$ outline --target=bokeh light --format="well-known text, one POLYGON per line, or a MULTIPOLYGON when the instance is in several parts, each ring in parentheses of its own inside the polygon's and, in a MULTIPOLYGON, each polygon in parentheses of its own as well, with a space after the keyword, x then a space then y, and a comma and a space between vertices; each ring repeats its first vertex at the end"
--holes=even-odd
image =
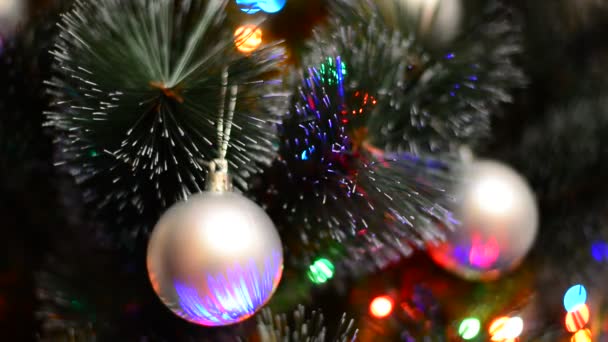
POLYGON ((370 304, 370 312, 373 317, 378 318, 384 318, 388 316, 392 313, 394 305, 393 300, 388 296, 381 296, 374 298, 370 304))
POLYGON ((314 261, 310 267, 307 273, 309 278, 313 283, 318 284, 324 283, 333 277, 335 270, 334 266, 330 260, 323 258, 321 258, 314 261))
POLYGON ((592 243, 591 248, 591 254, 594 259, 598 262, 604 262, 608 261, 608 243, 607 243, 603 241, 596 241, 592 243))
POLYGON ((577 307, 573 312, 567 312, 565 323, 567 331, 572 333, 576 332, 581 329, 589 322, 590 314, 589 308, 586 304, 582 304, 577 307))
POLYGON ((262 43, 262 30, 258 27, 254 25, 246 25, 238 27, 234 34, 236 48, 241 52, 246 53, 250 53, 257 49, 262 43))
POLYGON ((476 318, 465 318, 461 323, 458 330, 458 333, 461 338, 465 340, 469 340, 473 339, 478 336, 481 328, 481 322, 476 318))
POLYGON ((490 326, 489 331, 490 336, 492 341, 502 341, 515 339, 519 337, 523 332, 524 324, 523 320, 519 317, 510 317, 504 316, 494 320, 490 326))
POLYGON ((280 12, 285 6, 287 0, 236 0, 236 4, 239 6, 240 10, 248 14, 254 14, 262 11, 270 14, 280 12))
POLYGON ((582 285, 578 284, 569 288, 565 293, 563 301, 565 309, 569 312, 573 312, 579 306, 586 303, 587 297, 587 293, 586 288, 582 285))
POLYGON ((592 340, 592 335, 590 330, 588 329, 583 329, 574 334, 571 339, 571 342, 591 342, 592 340))

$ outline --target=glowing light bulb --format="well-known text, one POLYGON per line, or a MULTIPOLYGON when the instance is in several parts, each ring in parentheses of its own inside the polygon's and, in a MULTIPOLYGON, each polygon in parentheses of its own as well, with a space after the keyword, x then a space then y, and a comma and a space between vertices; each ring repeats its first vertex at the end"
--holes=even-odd
POLYGON ((370 314, 376 318, 383 318, 387 317, 392 313, 394 305, 393 300, 388 296, 380 296, 373 299, 370 305, 370 314))
POLYGON ((502 341, 515 339, 519 337, 523 331, 524 326, 523 321, 520 317, 509 317, 505 316, 494 320, 490 326, 489 331, 490 336, 492 341, 502 341))
POLYGON ((469 340, 473 339, 478 336, 481 326, 480 321, 476 318, 465 318, 461 323, 458 330, 459 335, 465 340, 469 340))
POLYGON ((276 13, 282 10, 285 6, 287 0, 236 0, 236 4, 239 6, 240 10, 248 14, 254 14, 259 12, 260 10, 266 13, 276 13))
POLYGON ((589 322, 590 314, 589 307, 585 304, 577 306, 573 312, 569 312, 566 316, 565 324, 567 331, 572 333, 576 332, 581 329, 589 322))
POLYGON ((590 330, 588 329, 582 329, 584 330, 580 330, 572 336, 571 341, 572 342, 591 342, 592 340, 592 335, 590 330))
POLYGON ((308 274, 309 279, 314 283, 317 284, 325 283, 326 282, 333 277, 335 269, 334 265, 327 259, 322 258, 317 260, 309 267, 308 274))
POLYGON ((262 30, 258 27, 254 25, 245 25, 238 28, 237 29, 234 34, 235 40, 235 44, 238 51, 245 53, 250 53, 259 48, 262 43, 262 30))
POLYGON ((575 311, 577 307, 581 305, 586 303, 587 297, 587 293, 586 288, 582 285, 578 284, 569 288, 565 293, 563 301, 566 311, 571 312, 575 311))

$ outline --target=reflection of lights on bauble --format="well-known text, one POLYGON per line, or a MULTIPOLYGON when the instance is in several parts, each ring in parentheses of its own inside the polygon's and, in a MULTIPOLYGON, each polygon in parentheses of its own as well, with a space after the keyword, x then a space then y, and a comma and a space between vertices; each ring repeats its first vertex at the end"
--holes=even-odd
POLYGON ((258 27, 254 25, 246 25, 238 28, 234 33, 235 41, 236 48, 240 51, 244 53, 248 53, 252 52, 258 48, 262 43, 262 30, 258 27))
POLYGON ((269 300, 276 289, 282 274, 283 264, 282 244, 273 223, 263 209, 243 196, 232 192, 204 192, 191 197, 185 202, 175 205, 164 214, 154 229, 148 245, 147 264, 149 276, 154 289, 163 303, 177 315, 191 322, 206 326, 220 326, 240 322, 251 316, 269 300))
POLYGON ((584 330, 580 330, 573 335, 571 339, 571 342, 591 342, 592 340, 592 335, 590 330, 588 329, 582 329, 584 330))
POLYGON ((566 291, 563 301, 565 310, 569 312, 575 311, 577 307, 581 305, 586 303, 587 299, 587 293, 586 288, 582 285, 578 284, 571 287, 566 291))
POLYGON ((567 331, 572 333, 577 331, 583 328, 589 322, 590 316, 590 312, 589 308, 585 303, 576 307, 573 312, 568 312, 566 316, 565 325, 567 331))
POLYGON ((519 317, 508 317, 504 316, 497 319, 492 322, 489 328, 489 333, 492 341, 502 341, 514 339, 518 338, 522 334, 524 326, 523 320, 519 317))
POLYGON ((458 329, 458 333, 461 338, 465 340, 469 340, 473 339, 478 336, 481 328, 481 322, 476 318, 467 318, 462 321, 458 329))
POLYGON ((314 261, 310 267, 307 273, 309 278, 313 283, 317 284, 321 284, 326 282, 333 277, 335 271, 335 267, 329 260, 324 258, 321 258, 314 261))
POLYGON ((453 273, 470 280, 492 280, 517 266, 523 259, 531 247, 536 237, 538 226, 538 212, 533 193, 523 178, 510 168, 503 164, 491 161, 473 161, 465 165, 462 177, 462 184, 455 189, 455 203, 452 209, 455 229, 446 233, 446 241, 436 244, 429 244, 429 253, 435 262, 453 273))
POLYGON ((370 313, 373 317, 378 318, 384 318, 390 315, 393 311, 394 303, 392 299, 388 296, 381 296, 374 298, 370 304, 370 313))

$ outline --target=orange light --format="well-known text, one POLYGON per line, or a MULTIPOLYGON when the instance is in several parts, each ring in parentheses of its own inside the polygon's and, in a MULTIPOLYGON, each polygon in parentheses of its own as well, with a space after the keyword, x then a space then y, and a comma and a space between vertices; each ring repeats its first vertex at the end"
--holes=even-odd
POLYGON ((493 321, 489 328, 489 332, 492 341, 502 341, 505 339, 504 334, 504 330, 506 325, 510 318, 505 316, 496 319, 493 321))
POLYGON ((384 318, 388 316, 392 313, 394 305, 393 300, 388 296, 381 296, 373 299, 370 305, 370 311, 371 315, 377 318, 384 318))
POLYGON ((573 333, 578 331, 583 328, 589 322, 590 314, 589 307, 585 304, 581 304, 572 312, 567 313, 565 322, 566 328, 569 332, 573 333))
POLYGON ((258 27, 254 25, 245 25, 238 28, 237 29, 234 34, 236 47, 240 52, 247 53, 253 52, 255 50, 262 44, 262 30, 258 27))
POLYGON ((489 333, 492 341, 508 342, 516 339, 522 334, 524 326, 523 320, 519 317, 509 317, 505 316, 497 319, 493 321, 489 329, 489 333))
POLYGON ((571 342, 591 342, 592 340, 592 335, 590 330, 589 329, 585 329, 583 330, 579 330, 576 334, 575 333, 571 339, 571 342))

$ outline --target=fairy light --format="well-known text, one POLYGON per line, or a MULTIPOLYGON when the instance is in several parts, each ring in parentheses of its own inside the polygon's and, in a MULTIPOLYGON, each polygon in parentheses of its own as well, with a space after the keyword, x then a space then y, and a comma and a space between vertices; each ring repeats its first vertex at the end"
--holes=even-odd
POLYGON ((522 334, 524 326, 523 320, 519 317, 512 317, 504 316, 494 320, 490 326, 489 331, 490 336, 492 341, 501 341, 512 340, 518 338, 522 334))
POLYGON ((465 318, 461 323, 459 327, 458 332, 460 337, 465 340, 469 340, 473 339, 478 336, 481 328, 481 324, 478 318, 465 318))
POLYGON ((586 288, 582 285, 578 284, 569 288, 565 293, 563 301, 566 311, 571 312, 575 311, 577 307, 581 305, 586 303, 587 299, 587 293, 586 288))
POLYGON ((589 307, 585 304, 581 304, 572 312, 568 312, 565 320, 565 324, 567 331, 573 333, 578 331, 583 328, 589 321, 590 316, 590 312, 589 307))
POLYGON ((374 298, 370 304, 370 312, 373 317, 378 318, 385 318, 389 316, 392 312, 394 307, 394 303, 392 299, 388 296, 380 296, 375 298, 374 298))
POLYGON ((580 330, 572 336, 571 341, 572 342, 591 342, 592 340, 592 335, 590 330, 588 329, 582 329, 584 330, 580 330))
POLYGON ((235 40, 236 49, 243 53, 250 53, 254 51, 259 48, 262 43, 262 38, 263 34, 261 29, 254 25, 246 25, 238 27, 234 34, 235 40))
POLYGON ((308 276, 311 281, 316 284, 321 284, 326 282, 333 277, 335 270, 334 266, 330 260, 323 258, 315 260, 313 264, 309 267, 308 276))

